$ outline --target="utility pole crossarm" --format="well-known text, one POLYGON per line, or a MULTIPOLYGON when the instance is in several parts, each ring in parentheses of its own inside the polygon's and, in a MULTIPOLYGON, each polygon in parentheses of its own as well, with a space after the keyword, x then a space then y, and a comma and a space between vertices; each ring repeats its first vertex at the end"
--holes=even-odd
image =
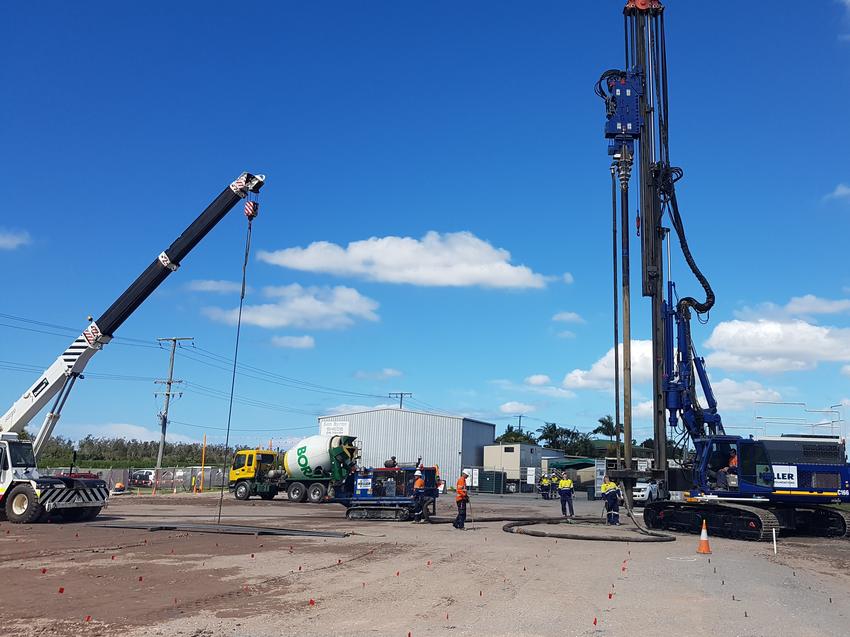
POLYGON ((388 398, 398 398, 399 402, 399 409, 403 409, 403 399, 406 397, 411 397, 414 395, 409 392, 392 392, 388 394, 388 398))

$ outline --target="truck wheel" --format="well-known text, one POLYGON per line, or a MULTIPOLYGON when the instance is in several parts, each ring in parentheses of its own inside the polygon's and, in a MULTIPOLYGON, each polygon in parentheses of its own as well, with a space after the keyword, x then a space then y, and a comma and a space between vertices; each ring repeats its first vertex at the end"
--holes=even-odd
POLYGON ((314 483, 309 486, 307 494, 307 499, 312 503, 318 503, 322 501, 326 493, 326 489, 324 484, 319 483, 314 483))
POLYGON ((246 481, 241 481, 236 485, 234 493, 237 500, 248 500, 250 496, 250 486, 246 481))
POLYGON ((5 506, 6 516, 11 523, 27 524, 35 522, 45 513, 43 506, 39 503, 34 491, 29 484, 20 484, 12 489, 11 493, 7 496, 5 506))
POLYGON ((287 493, 289 500, 295 502, 304 502, 307 497, 307 490, 304 484, 299 482, 294 482, 288 487, 287 493))

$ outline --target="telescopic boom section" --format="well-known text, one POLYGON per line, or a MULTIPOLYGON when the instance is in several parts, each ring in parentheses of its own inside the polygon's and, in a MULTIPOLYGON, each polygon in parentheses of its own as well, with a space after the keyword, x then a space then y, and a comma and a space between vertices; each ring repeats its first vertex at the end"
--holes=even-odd
MULTIPOLYGON (((0 433, 18 433, 56 396, 56 401, 37 436, 35 446, 36 455, 49 437, 74 380, 80 376, 91 357, 110 341, 115 331, 157 288, 180 264, 182 260, 236 204, 240 199, 249 198, 249 193, 258 193, 265 181, 264 175, 255 175, 245 172, 220 193, 216 198, 172 244, 155 259, 115 302, 74 341, 0 419, 0 433)), ((256 204, 248 202, 245 213, 251 217, 256 214, 256 204)))

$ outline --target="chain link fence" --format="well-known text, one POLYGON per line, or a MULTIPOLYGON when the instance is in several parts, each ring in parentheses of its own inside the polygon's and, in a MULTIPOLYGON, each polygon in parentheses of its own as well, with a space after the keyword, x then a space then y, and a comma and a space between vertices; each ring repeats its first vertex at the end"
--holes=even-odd
MULTIPOLYGON (((221 467, 211 467, 191 466, 183 467, 161 467, 157 491, 165 493, 191 493, 220 488, 227 478, 221 467)), ((123 484, 127 490, 152 490, 155 480, 155 469, 150 467, 130 468, 88 468, 75 466, 73 472, 76 475, 88 474, 103 479, 111 490, 118 484, 123 484)), ((50 467, 40 470, 45 475, 50 476, 67 475, 70 467, 50 467)))
MULTIPOLYGON (((480 493, 506 495, 511 494, 533 494, 541 498, 541 480, 544 474, 541 467, 520 467, 516 469, 497 468, 480 466, 466 467, 471 470, 472 474, 466 483, 473 493, 480 493)), ((569 469, 563 472, 574 481, 576 491, 586 493, 588 488, 593 488, 594 484, 593 468, 585 470, 577 470, 569 469)), ((557 489, 557 484, 549 489, 554 493, 557 489)), ((449 483, 449 487, 453 487, 453 483, 449 483)))

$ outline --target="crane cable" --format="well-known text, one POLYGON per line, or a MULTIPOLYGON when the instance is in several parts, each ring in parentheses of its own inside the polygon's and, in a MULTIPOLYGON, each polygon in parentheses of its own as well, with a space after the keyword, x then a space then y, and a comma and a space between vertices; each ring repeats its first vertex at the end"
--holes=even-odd
POLYGON ((258 194, 246 190, 246 199, 244 207, 244 213, 248 219, 242 271, 241 287, 236 329, 235 346, 232 364, 232 373, 230 390, 224 454, 224 461, 217 517, 217 524, 221 524, 221 517, 225 482, 224 476, 229 464, 229 439, 234 398, 235 384, 244 300, 246 292, 246 283, 247 267, 249 259, 252 234, 253 221, 259 210, 258 194))

